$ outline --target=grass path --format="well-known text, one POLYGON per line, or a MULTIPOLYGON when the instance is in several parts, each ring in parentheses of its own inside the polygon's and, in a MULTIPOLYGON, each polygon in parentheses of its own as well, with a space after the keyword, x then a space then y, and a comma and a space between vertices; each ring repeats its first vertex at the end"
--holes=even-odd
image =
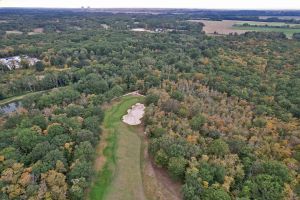
POLYGON ((106 158, 105 163, 97 177, 95 182, 91 189, 90 196, 90 200, 95 200, 110 199, 119 200, 145 199, 143 189, 142 176, 140 168, 141 142, 140 138, 136 133, 135 127, 131 127, 121 122, 122 117, 131 106, 140 101, 141 103, 142 97, 132 96, 126 96, 116 103, 110 108, 106 110, 103 126, 104 130, 107 134, 106 142, 106 146, 104 149, 103 154, 106 158))
POLYGON ((0 101, 0 106, 11 103, 12 102, 18 101, 23 99, 24 97, 37 93, 41 93, 39 92, 35 92, 33 93, 29 93, 18 96, 16 96, 8 98, 1 100, 0 101))
POLYGON ((44 90, 33 92, 29 92, 25 94, 17 96, 6 98, 2 100, 0 100, 0 106, 1 106, 17 101, 21 100, 26 97, 33 95, 42 93, 51 91, 55 89, 60 89, 70 87, 68 86, 64 86, 62 87, 58 87, 46 90, 44 90))

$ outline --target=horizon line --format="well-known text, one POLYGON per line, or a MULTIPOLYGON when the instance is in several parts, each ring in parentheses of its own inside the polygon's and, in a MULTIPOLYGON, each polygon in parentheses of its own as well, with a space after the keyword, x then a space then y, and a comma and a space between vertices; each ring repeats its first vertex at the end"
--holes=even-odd
POLYGON ((122 10, 128 9, 137 10, 141 9, 148 10, 170 10, 174 9, 191 10, 216 10, 223 11, 221 10, 228 11, 237 11, 241 10, 252 11, 300 11, 300 9, 287 9, 289 8, 283 9, 261 8, 193 8, 181 7, 183 8, 175 7, 169 7, 155 8, 157 7, 150 8, 144 7, 146 8, 140 7, 95 7, 83 6, 81 7, 0 7, 0 9, 71 9, 87 9, 85 10, 92 9, 99 9, 110 10, 117 9, 122 10))

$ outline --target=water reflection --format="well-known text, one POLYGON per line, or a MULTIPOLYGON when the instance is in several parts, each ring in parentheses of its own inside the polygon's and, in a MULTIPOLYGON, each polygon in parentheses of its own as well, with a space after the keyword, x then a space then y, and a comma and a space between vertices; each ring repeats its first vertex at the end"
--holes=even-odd
POLYGON ((21 102, 14 102, 1 106, 0 107, 0 113, 2 113, 7 114, 15 111, 19 108, 21 107, 21 102))

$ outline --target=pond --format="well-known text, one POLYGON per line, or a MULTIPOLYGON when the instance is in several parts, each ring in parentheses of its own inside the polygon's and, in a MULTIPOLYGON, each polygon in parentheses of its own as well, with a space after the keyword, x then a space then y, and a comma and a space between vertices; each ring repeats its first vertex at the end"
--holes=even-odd
POLYGON ((18 102, 13 102, 6 104, 2 106, 0 106, 0 113, 2 113, 7 114, 15 111, 19 108, 21 107, 21 102, 17 101, 18 102))

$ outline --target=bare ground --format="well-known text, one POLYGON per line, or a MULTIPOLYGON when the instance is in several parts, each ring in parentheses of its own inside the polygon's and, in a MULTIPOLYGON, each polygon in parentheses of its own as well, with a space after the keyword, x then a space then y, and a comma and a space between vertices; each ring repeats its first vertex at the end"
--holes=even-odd
POLYGON ((103 154, 103 152, 107 145, 108 131, 104 129, 102 134, 101 137, 102 135, 100 142, 97 147, 96 152, 96 159, 94 164, 94 168, 96 172, 100 171, 104 165, 106 161, 106 157, 103 154))
POLYGON ((213 34, 216 32, 217 34, 226 35, 233 33, 241 34, 247 32, 247 30, 237 30, 233 28, 233 25, 242 21, 228 20, 219 21, 205 20, 190 20, 188 21, 195 22, 200 22, 204 24, 205 25, 203 28, 204 32, 207 34, 213 34))
POLYGON ((142 126, 139 129, 139 135, 143 141, 142 154, 141 153, 142 161, 143 183, 144 187, 144 191, 149 200, 182 200, 181 189, 181 183, 173 180, 171 178, 165 169, 157 167, 148 152, 148 144, 149 142, 146 135, 143 134, 144 130, 142 126))

